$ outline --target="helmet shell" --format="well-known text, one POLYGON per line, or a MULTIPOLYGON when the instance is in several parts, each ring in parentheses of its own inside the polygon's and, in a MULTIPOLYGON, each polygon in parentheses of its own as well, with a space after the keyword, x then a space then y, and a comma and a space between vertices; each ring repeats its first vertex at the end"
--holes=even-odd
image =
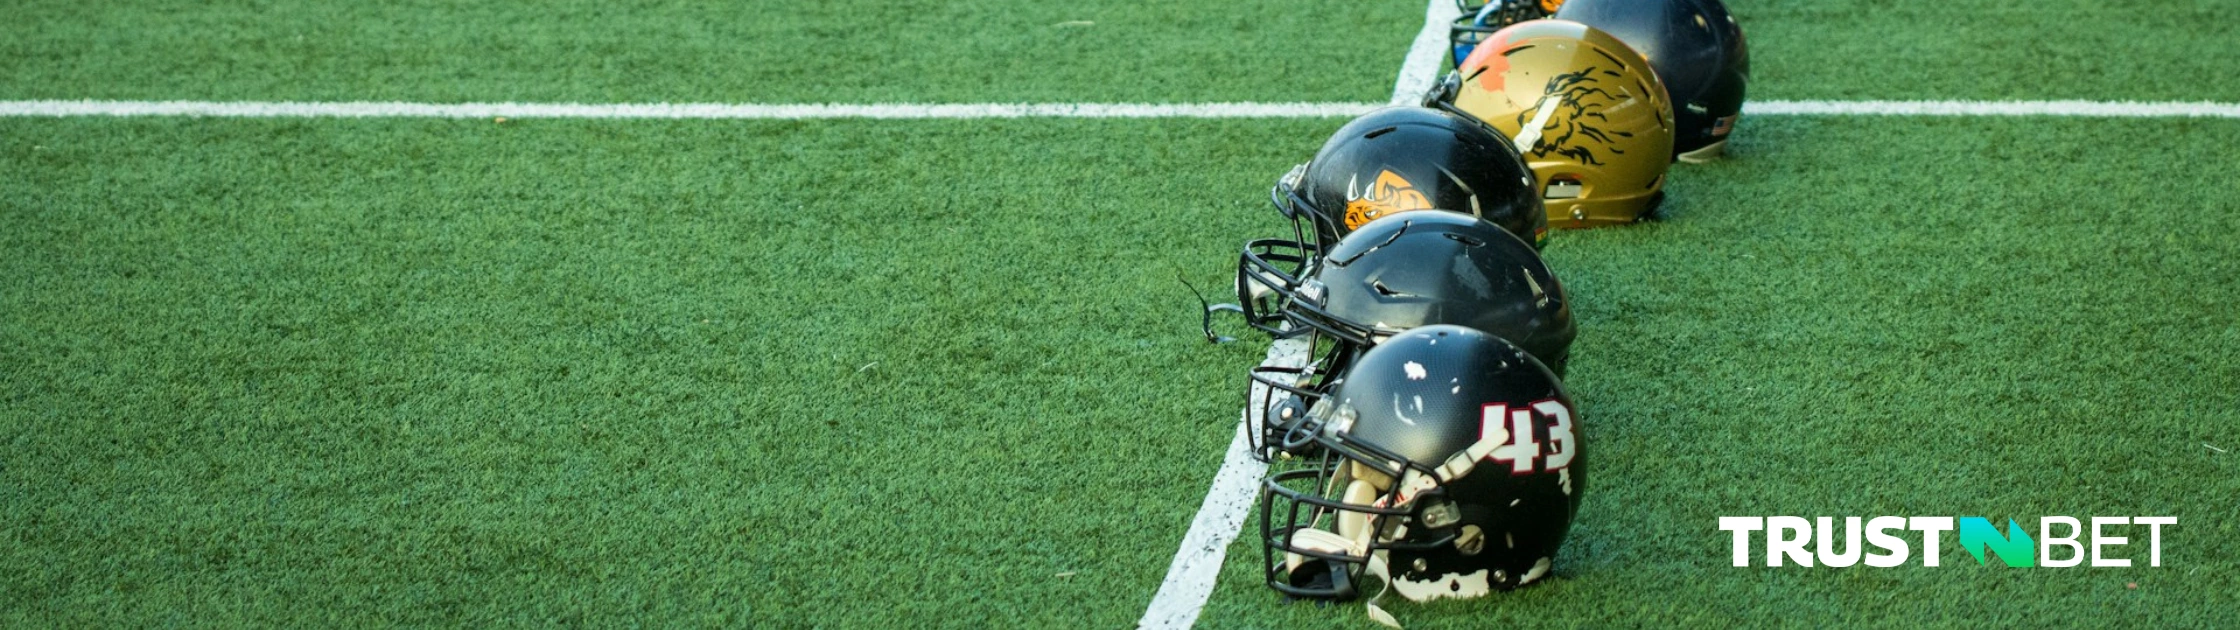
POLYGON ((1662 85, 1646 60, 1611 35, 1580 23, 1549 19, 1519 23, 1496 32, 1454 74, 1445 94, 1452 108, 1479 119, 1510 137, 1537 176, 1551 226, 1572 228, 1635 222, 1651 212, 1659 201, 1672 152, 1673 114, 1662 85))
POLYGON ((1483 123, 1455 113, 1422 107, 1392 107, 1376 110, 1350 121, 1333 134, 1305 167, 1278 184, 1277 206, 1288 215, 1313 221, 1321 242, 1328 243, 1371 221, 1390 214, 1438 208, 1479 217, 1535 245, 1544 242, 1548 224, 1530 171, 1514 147, 1483 123))
POLYGON ((1554 17, 1586 24, 1615 36, 1648 59, 1667 89, 1676 117, 1675 152, 1678 159, 1693 162, 1707 160, 1723 154, 1725 143, 1739 118, 1744 101, 1749 72, 1747 44, 1739 24, 1720 0, 1570 0, 1555 11, 1554 17))
POLYGON ((1329 250, 1311 277, 1316 285, 1303 300, 1294 300, 1293 312, 1304 324, 1361 345, 1408 329, 1435 324, 1461 325, 1498 336, 1524 349, 1561 374, 1577 331, 1563 286, 1537 253, 1526 243, 1482 220, 1452 212, 1428 211, 1389 215, 1363 226, 1329 250))
POLYGON ((1495 336, 1462 326, 1437 325, 1405 330, 1362 355, 1341 374, 1307 420, 1324 455, 1321 463, 1275 471, 1264 483, 1262 525, 1268 551, 1270 587, 1292 595, 1348 597, 1356 573, 1381 551, 1393 590, 1414 601, 1472 597, 1523 586, 1548 574, 1585 489, 1582 433, 1572 402, 1555 376, 1523 350, 1495 336))

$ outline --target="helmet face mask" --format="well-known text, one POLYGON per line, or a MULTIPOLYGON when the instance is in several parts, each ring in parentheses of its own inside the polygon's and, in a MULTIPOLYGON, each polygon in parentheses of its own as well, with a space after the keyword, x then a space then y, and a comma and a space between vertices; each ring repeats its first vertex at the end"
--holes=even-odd
POLYGON ((1310 268, 1320 247, 1300 235, 1290 239, 1255 239, 1247 242, 1239 258, 1236 282, 1238 303, 1249 326, 1280 338, 1295 335, 1297 331, 1286 327, 1285 311, 1289 304, 1304 299, 1310 300, 1315 296, 1314 286, 1307 284, 1310 268))
POLYGON ((1546 575, 1574 512, 1582 486, 1580 446, 1569 400, 1551 373, 1523 351, 1490 335, 1460 326, 1432 326, 1409 330, 1358 358, 1292 429, 1314 443, 1313 456, 1280 461, 1263 484, 1261 522, 1269 587, 1291 597, 1346 599, 1357 596, 1366 577, 1380 577, 1395 591, 1413 601, 1475 596, 1528 584, 1546 575))
MULTIPOLYGON (((1325 448, 1285 470, 1272 472, 1266 481, 1261 513, 1270 586, 1290 597, 1348 600, 1357 596, 1358 577, 1370 574, 1369 566, 1375 556, 1395 550, 1423 551, 1454 543, 1455 536, 1409 537, 1409 523, 1453 521, 1451 503, 1443 500, 1444 489, 1433 472, 1405 466, 1391 459, 1373 463, 1383 455, 1342 446, 1337 449, 1325 448), (1393 505, 1394 480, 1403 478, 1424 488, 1393 505), (1440 506, 1432 517, 1419 513, 1429 506, 1440 506)), ((1318 420, 1312 427, 1326 426, 1318 420)))
POLYGON ((1306 335, 1305 360, 1299 366, 1279 365, 1259 365, 1250 371, 1246 407, 1247 432, 1255 458, 1264 462, 1286 457, 1293 458, 1313 456, 1318 450, 1313 438, 1325 416, 1314 415, 1313 411, 1359 352, 1359 347, 1340 343, 1322 335, 1306 335))
POLYGON ((1314 235, 1312 242, 1326 247, 1369 221, 1396 213, 1435 209, 1464 213, 1484 219, 1539 247, 1545 240, 1547 228, 1545 212, 1530 170, 1510 142, 1478 120, 1452 112, 1423 107, 1387 107, 1350 120, 1326 141, 1312 160, 1284 174, 1271 190, 1272 205, 1293 223, 1295 231, 1314 235))
POLYGON ((1328 245, 1334 243, 1336 236, 1349 231, 1331 219, 1329 214, 1321 211, 1314 202, 1301 195, 1301 188, 1311 163, 1297 164, 1277 181, 1270 191, 1272 205, 1291 223, 1297 242, 1318 245, 1328 245))
POLYGON ((1519 23, 1496 32, 1426 97, 1439 106, 1477 118, 1510 137, 1535 173, 1551 226, 1575 228, 1636 222, 1650 213, 1662 199, 1662 186, 1672 153, 1673 115, 1663 86, 1647 61, 1613 36, 1578 23, 1549 19, 1519 23))
POLYGON ((1467 0, 1457 0, 1456 5, 1460 13, 1450 27, 1451 63, 1458 68, 1488 35, 1502 28, 1519 22, 1547 17, 1563 4, 1563 0, 1487 0, 1473 5, 1467 0))

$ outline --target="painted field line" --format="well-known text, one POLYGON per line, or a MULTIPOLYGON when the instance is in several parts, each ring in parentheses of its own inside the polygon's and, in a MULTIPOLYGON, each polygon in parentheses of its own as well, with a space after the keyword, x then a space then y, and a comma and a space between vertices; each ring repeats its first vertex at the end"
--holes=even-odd
POLYGON ((1452 0, 1428 0, 1424 23, 1412 43, 1395 81, 1394 90, 1388 105, 1416 104, 1434 82, 1443 63, 1449 55, 1449 31, 1452 24, 1461 14, 1461 7, 1452 0))
MULTIPOLYGON (((324 102, 97 101, 42 100, 38 101, 0 101, 0 117, 151 116, 264 118, 464 118, 693 119, 791 120, 812 119, 1198 118, 1207 119, 1296 118, 1339 118, 1356 116, 1383 105, 1372 103, 1169 103, 1039 104, 1017 103, 948 104, 666 104, 486 103, 324 102)), ((2045 101, 1831 101, 1756 101, 1745 105, 1747 116, 2006 116, 2188 118, 2240 118, 2240 103, 2057 100, 2045 101)), ((1410 87, 1396 86, 1396 98, 1410 87)))
POLYGON ((701 103, 584 104, 574 103, 476 103, 444 104, 397 102, 268 102, 43 100, 39 101, 0 101, 0 116, 165 116, 275 118, 312 117, 368 118, 385 117, 422 118, 727 119, 985 119, 1016 118, 1314 118, 1355 116, 1380 106, 1373 103, 1121 103, 1099 104, 1059 103, 900 104, 741 104, 701 103))
MULTIPOLYGON (((1267 466, 1254 458, 1250 445, 1250 432, 1259 430, 1264 419, 1258 417, 1258 410, 1247 404, 1229 448, 1190 527, 1171 562, 1166 576, 1137 627, 1156 630, 1191 628, 1211 593, 1225 558, 1226 549, 1238 535, 1257 498, 1257 491, 1267 466)), ((1304 339, 1286 339, 1273 342, 1262 365, 1300 367, 1306 364, 1309 349, 1304 339)), ((1258 400, 1264 386, 1255 381, 1247 400, 1258 400)))
POLYGON ((2045 101, 1974 101, 1954 100, 1932 101, 1833 101, 1808 100, 1804 101, 1774 101, 1745 103, 1744 113, 1748 115, 1870 115, 1893 116, 2048 116, 2071 117, 2184 117, 2240 118, 2240 103, 2057 100, 2045 101))

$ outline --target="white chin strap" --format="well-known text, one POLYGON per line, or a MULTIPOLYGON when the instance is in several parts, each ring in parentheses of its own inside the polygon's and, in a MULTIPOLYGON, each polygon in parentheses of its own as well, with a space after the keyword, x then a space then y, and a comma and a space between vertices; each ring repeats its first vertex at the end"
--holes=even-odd
POLYGON ((1728 140, 1723 138, 1717 141, 1698 149, 1680 154, 1676 157, 1677 161, 1696 164, 1709 163, 1724 155, 1728 140))
MULTIPOLYGON (((1291 535, 1291 546, 1297 549, 1359 557, 1369 555, 1363 574, 1379 578, 1387 585, 1367 605, 1368 614, 1375 621, 1396 629, 1401 627, 1391 615, 1376 605, 1375 601, 1391 590, 1392 579, 1387 568, 1387 552, 1379 551, 1370 556, 1368 550, 1373 534, 1368 514, 1341 510, 1336 516, 1335 532, 1312 528, 1296 530, 1291 535)), ((1341 500, 1346 504, 1372 506, 1380 504, 1382 495, 1371 481, 1354 478, 1347 482, 1341 500)), ((1285 555, 1286 571, 1297 571, 1315 559, 1295 551, 1285 555)))
POLYGON ((1399 630, 1405 630, 1395 617, 1378 605, 1378 601, 1393 589, 1394 579, 1390 574, 1386 552, 1380 552, 1368 562, 1366 574, 1380 578, 1386 586, 1365 603, 1366 614, 1373 620, 1382 625, 1399 630))
MULTIPOLYGON (((1341 554, 1351 556, 1359 556, 1363 554, 1366 546, 1365 541, 1358 542, 1328 531, 1317 529, 1301 529, 1292 533, 1290 543, 1293 548, 1331 554, 1341 554)), ((1296 571, 1309 562, 1316 559, 1296 552, 1286 553, 1286 571, 1296 571)))

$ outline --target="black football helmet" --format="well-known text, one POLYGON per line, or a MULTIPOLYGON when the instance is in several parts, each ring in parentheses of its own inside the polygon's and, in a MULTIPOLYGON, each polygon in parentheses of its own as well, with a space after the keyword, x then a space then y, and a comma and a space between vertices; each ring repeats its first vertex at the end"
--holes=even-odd
POLYGON ((1534 249, 1512 234, 1482 219, 1454 212, 1433 210, 1399 213, 1374 220, 1345 236, 1318 258, 1314 245, 1285 239, 1262 239, 1249 242, 1240 258, 1237 283, 1246 318, 1273 331, 1279 321, 1332 339, 1339 345, 1362 349, 1402 330, 1432 324, 1459 324, 1494 334, 1525 349, 1561 375, 1576 328, 1563 287, 1534 249))
POLYGON ((1294 222, 1296 231, 1307 232, 1296 224, 1309 224, 1316 243, 1326 244, 1379 217, 1406 211, 1441 209, 1478 216, 1537 246, 1543 243, 1548 229, 1544 209, 1532 173, 1512 144, 1482 123, 1464 115, 1423 107, 1392 107, 1376 110, 1350 121, 1329 138, 1309 163, 1297 166, 1278 181, 1271 194, 1276 208, 1294 222))
POLYGON ((1356 356, 1399 331, 1431 324, 1460 324, 1496 335, 1530 352, 1561 378, 1576 331, 1565 290, 1535 251, 1513 235, 1475 217, 1444 211, 1420 211, 1383 217, 1344 237, 1321 258, 1313 257, 1311 245, 1278 239, 1253 240, 1240 258, 1238 285, 1259 294, 1257 299, 1240 291, 1240 308, 1254 325, 1282 337, 1306 333, 1306 360, 1297 366, 1269 365, 1251 370, 1247 406, 1254 424, 1248 430, 1256 455, 1263 460, 1282 454, 1308 455, 1313 449, 1298 425, 1315 393, 1327 389, 1327 378, 1346 370, 1356 356), (1292 271, 1309 258, 1315 260, 1307 273, 1292 271))
POLYGON ((1413 601, 1473 597, 1526 585, 1548 574, 1584 491, 1581 431, 1574 405, 1555 376, 1524 350, 1492 335, 1461 326, 1435 325, 1404 331, 1358 357, 1311 406, 1302 423, 1320 456, 1280 461, 1263 482, 1260 519, 1268 586, 1290 597, 1348 599, 1359 595, 1364 576, 1382 577, 1392 590, 1413 601))
POLYGON ((1667 89, 1675 116, 1675 159, 1697 163, 1720 156, 1741 112, 1749 73, 1747 47, 1741 28, 1720 0, 1568 0, 1552 13, 1555 18, 1582 23, 1609 33, 1646 57, 1667 89))
POLYGON ((1473 3, 1468 0, 1455 0, 1460 13, 1450 27, 1451 66, 1459 68, 1479 43, 1483 42, 1486 36, 1502 28, 1519 22, 1548 17, 1564 0, 1489 0, 1473 3))

